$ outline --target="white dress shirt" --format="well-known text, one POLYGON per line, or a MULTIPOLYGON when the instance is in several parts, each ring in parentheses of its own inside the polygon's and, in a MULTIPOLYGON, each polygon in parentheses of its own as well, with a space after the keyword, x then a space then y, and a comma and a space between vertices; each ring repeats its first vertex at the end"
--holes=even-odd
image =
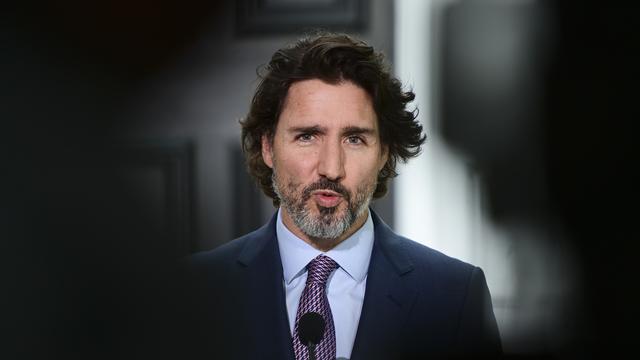
POLYGON ((365 293, 366 279, 373 246, 374 234, 374 227, 370 212, 364 225, 351 236, 326 253, 314 248, 295 235, 282 223, 281 208, 278 213, 276 228, 279 249, 283 267, 284 283, 287 311, 291 334, 293 334, 299 301, 306 284, 307 274, 306 265, 319 254, 324 254, 336 261, 339 266, 329 277, 327 283, 327 295, 333 317, 336 337, 336 358, 350 358, 356 334, 365 293))

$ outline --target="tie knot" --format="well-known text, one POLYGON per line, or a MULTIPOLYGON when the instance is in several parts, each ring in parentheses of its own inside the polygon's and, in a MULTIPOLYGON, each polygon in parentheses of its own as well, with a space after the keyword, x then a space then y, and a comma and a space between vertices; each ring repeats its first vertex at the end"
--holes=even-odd
POLYGON ((325 285, 326 282, 330 274, 336 269, 338 264, 331 258, 322 254, 312 260, 307 266, 308 272, 307 283, 313 282, 325 285))

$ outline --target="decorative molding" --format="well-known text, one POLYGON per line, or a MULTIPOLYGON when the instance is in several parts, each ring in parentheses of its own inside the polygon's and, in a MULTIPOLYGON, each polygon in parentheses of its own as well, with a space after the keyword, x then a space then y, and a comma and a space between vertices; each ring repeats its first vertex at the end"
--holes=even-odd
POLYGON ((368 27, 369 9, 368 0, 306 0, 302 1, 286 0, 238 0, 236 8, 236 30, 239 35, 253 35, 281 33, 298 33, 316 28, 320 28, 329 30, 344 31, 353 30, 360 31, 368 27))
POLYGON ((230 147, 229 151, 231 168, 232 180, 233 208, 233 238, 241 236, 255 230, 263 225, 262 212, 262 197, 264 196, 256 183, 248 173, 246 168, 244 154, 235 141, 230 147))
POLYGON ((195 249, 194 242, 194 146, 190 140, 160 140, 156 141, 129 142, 118 147, 120 167, 132 187, 133 192, 137 189, 145 194, 141 194, 137 191, 133 194, 137 201, 142 201, 146 212, 151 216, 157 216, 162 233, 174 248, 176 256, 186 256, 195 249))

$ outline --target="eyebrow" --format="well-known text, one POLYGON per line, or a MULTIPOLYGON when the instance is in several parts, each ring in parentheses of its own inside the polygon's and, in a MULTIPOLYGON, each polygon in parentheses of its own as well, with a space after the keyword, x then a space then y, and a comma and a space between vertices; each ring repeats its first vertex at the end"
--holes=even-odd
MULTIPOLYGON (((312 126, 290 127, 287 132, 296 133, 304 133, 323 134, 327 132, 327 128, 316 125, 312 126)), ((343 136, 357 135, 361 134, 366 135, 371 135, 375 134, 375 130, 373 128, 369 128, 354 126, 347 126, 349 127, 343 128, 341 132, 343 136)))
POLYGON ((288 129, 288 132, 295 133, 311 133, 315 134, 320 133, 326 133, 327 128, 317 125, 313 125, 315 126, 308 126, 292 127, 288 129))
POLYGON ((372 128, 367 128, 354 126, 350 126, 345 128, 342 131, 343 136, 358 135, 362 134, 363 135, 374 135, 376 131, 372 128))

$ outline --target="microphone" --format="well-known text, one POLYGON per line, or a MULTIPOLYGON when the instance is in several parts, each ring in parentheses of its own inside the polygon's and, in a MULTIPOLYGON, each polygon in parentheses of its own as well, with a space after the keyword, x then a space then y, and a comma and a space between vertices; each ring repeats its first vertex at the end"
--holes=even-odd
POLYGON ((299 321, 298 328, 298 336, 300 341, 308 347, 310 360, 316 360, 315 351, 315 346, 322 340, 325 329, 325 322, 322 316, 316 312, 309 312, 302 315, 299 321))

